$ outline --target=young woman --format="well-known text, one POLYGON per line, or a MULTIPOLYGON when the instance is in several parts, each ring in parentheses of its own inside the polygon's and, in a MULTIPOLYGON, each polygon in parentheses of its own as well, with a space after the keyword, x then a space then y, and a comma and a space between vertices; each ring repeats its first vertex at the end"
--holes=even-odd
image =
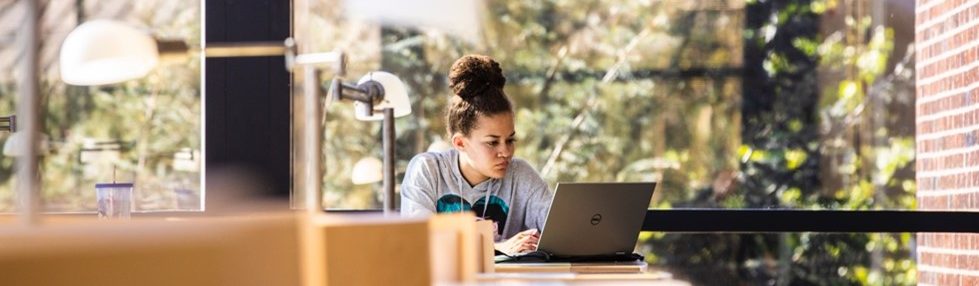
POLYGON ((403 215, 420 215, 447 212, 472 211, 480 218, 492 220, 497 227, 497 249, 508 254, 516 254, 535 250, 539 239, 539 231, 542 227, 553 196, 547 185, 535 170, 526 162, 512 157, 515 148, 514 113, 510 102, 503 90, 506 80, 498 63, 487 56, 467 55, 457 60, 451 67, 449 82, 454 94, 449 101, 445 117, 448 134, 453 149, 443 152, 430 152, 417 155, 409 163, 401 188, 401 211, 403 215))

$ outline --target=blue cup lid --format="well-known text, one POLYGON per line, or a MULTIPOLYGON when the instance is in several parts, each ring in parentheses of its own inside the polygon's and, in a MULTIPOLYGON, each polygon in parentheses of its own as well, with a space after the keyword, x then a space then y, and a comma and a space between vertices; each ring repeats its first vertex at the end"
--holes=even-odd
POLYGON ((95 187, 98 188, 131 188, 133 187, 133 183, 97 183, 95 187))

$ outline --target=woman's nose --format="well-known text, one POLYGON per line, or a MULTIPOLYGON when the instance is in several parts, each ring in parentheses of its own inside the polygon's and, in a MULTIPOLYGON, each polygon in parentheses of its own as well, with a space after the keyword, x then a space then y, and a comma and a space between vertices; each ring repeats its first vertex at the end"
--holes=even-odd
POLYGON ((498 151, 498 156, 507 158, 512 156, 514 149, 512 146, 502 146, 498 151))

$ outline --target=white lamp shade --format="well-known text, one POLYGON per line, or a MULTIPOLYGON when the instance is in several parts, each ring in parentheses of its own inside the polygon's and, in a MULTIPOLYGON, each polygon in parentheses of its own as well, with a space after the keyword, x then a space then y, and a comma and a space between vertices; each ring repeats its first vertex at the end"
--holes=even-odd
POLYGON ((394 108, 394 117, 401 117, 411 114, 411 106, 404 83, 396 76, 390 73, 381 71, 374 71, 366 74, 358 81, 358 85, 371 81, 379 82, 383 87, 385 95, 382 102, 374 105, 374 113, 370 116, 358 111, 366 110, 366 104, 358 101, 355 102, 355 118, 362 121, 374 121, 383 120, 383 109, 388 108, 394 108))
POLYGON ((160 57, 155 39, 149 34, 119 21, 105 20, 93 20, 76 27, 64 40, 60 53, 60 66, 62 80, 68 84, 77 85, 100 85, 117 83, 146 76, 157 64, 160 57))
MULTIPOLYGON (((22 156, 26 153, 26 149, 29 144, 24 132, 14 132, 8 137, 3 146, 3 155, 9 157, 18 157, 22 156)), ((38 153, 45 153, 49 150, 48 141, 45 135, 42 134, 38 149, 38 153)))
POLYGON ((367 184, 379 182, 383 180, 383 165, 381 161, 374 157, 365 157, 356 162, 352 170, 351 179, 354 184, 367 184))
POLYGON ((3 152, 4 156, 12 157, 16 157, 20 156, 24 153, 22 146, 26 144, 25 140, 25 136, 22 136, 23 132, 13 132, 7 139, 4 144, 3 148, 3 152))

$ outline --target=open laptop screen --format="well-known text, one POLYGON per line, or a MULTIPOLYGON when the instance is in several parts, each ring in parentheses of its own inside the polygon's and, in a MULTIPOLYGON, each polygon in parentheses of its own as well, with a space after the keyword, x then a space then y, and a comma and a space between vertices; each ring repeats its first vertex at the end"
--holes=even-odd
POLYGON ((652 182, 632 182, 628 183, 559 183, 544 225, 538 249, 552 254, 563 256, 585 256, 627 254, 632 253, 644 220, 656 183, 652 182))

